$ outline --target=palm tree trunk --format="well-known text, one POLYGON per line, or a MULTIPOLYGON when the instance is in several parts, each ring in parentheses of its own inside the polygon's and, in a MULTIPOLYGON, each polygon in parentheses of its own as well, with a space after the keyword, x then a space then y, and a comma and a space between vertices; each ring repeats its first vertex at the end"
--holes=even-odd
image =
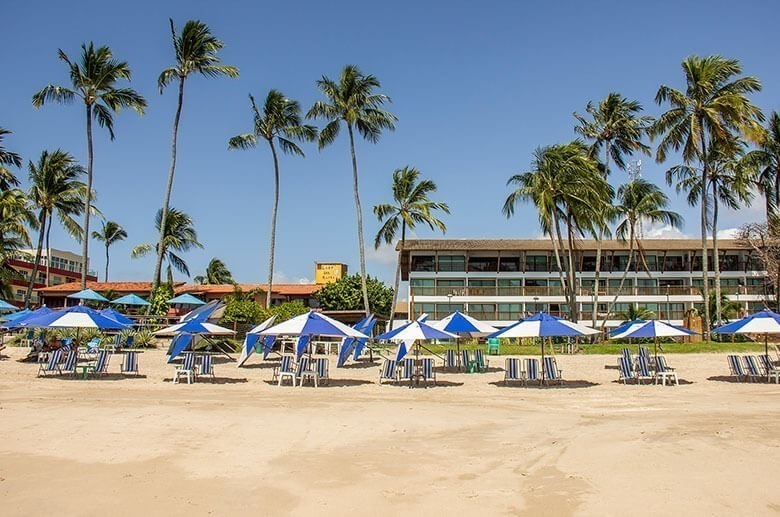
POLYGON ((722 316, 721 287, 720 282, 720 270, 717 231, 718 205, 718 186, 715 180, 713 183, 713 220, 712 224, 714 273, 716 299, 715 301, 716 305, 715 324, 720 324, 722 316))
POLYGON ((105 282, 108 283, 109 279, 109 260, 110 262, 109 253, 109 245, 107 241, 105 248, 106 248, 106 263, 105 278, 105 282))
POLYGON ((45 242, 45 247, 47 251, 46 268, 46 277, 45 283, 47 287, 50 285, 50 273, 51 255, 50 238, 50 234, 52 223, 52 217, 48 218, 46 233, 45 242))
POLYGON ((353 170, 353 187, 356 207, 360 265, 361 271, 361 281, 365 315, 368 316, 370 313, 370 309, 368 297, 365 261, 365 257, 362 220, 362 212, 359 195, 358 178, 358 173, 354 142, 353 130, 351 124, 347 124, 350 141, 350 147, 353 170))
MULTIPOLYGON (((597 324, 597 316, 600 282, 601 259, 602 253, 602 242, 604 231, 604 227, 600 226, 597 239, 596 262, 594 276, 594 287, 592 303, 592 325, 594 329, 597 324)), ((605 180, 609 173, 609 163, 611 147, 611 140, 607 139, 605 141, 605 169, 604 174, 605 180)), ((599 223, 606 223, 606 221, 599 221, 599 223)))
POLYGON ((269 268, 266 299, 266 309, 270 308, 271 304, 273 273, 274 267, 275 245, 276 228, 278 207, 280 186, 280 178, 277 154, 272 140, 269 140, 274 162, 274 170, 275 188, 273 209, 271 223, 270 246, 269 268))
POLYGON ((39 217, 40 228, 37 249, 35 258, 25 297, 24 309, 28 309, 30 305, 30 301, 39 266, 39 264, 42 252, 44 235, 46 224, 46 214, 44 210, 41 210, 39 217))
POLYGON ((174 120, 171 153, 171 164, 169 172, 164 202, 162 208, 159 241, 157 248, 157 255, 153 280, 153 290, 159 285, 160 281, 163 256, 162 250, 169 207, 174 177, 176 161, 178 128, 183 104, 183 99, 184 77, 180 77, 177 109, 174 120))
MULTIPOLYGON (((709 305, 708 263, 707 234, 707 215, 706 202, 708 178, 707 156, 706 139, 702 137, 702 184, 701 195, 701 218, 700 216, 701 230, 702 262, 702 277, 703 309, 704 307, 702 337, 706 343, 709 339, 710 322, 709 305)), ((705 127, 702 123, 699 127, 705 127)))
POLYGON ((603 330, 609 317, 617 302, 617 300, 621 294, 627 275, 630 270, 632 264, 634 252, 634 221, 629 221, 629 253, 627 263, 622 275, 616 292, 608 307, 603 321, 601 326, 603 330))
POLYGON ((568 302, 569 306, 569 319, 575 323, 579 321, 579 316, 577 304, 576 275, 574 261, 574 244, 572 224, 573 225, 571 210, 569 210, 567 214, 567 222, 568 260, 569 277, 570 287, 570 293, 568 302))
POLYGON ((86 289, 88 266, 89 223, 90 219, 91 196, 93 177, 93 149, 92 126, 92 108, 91 104, 86 104, 87 131, 88 153, 87 184, 84 207, 84 219, 82 239, 82 266, 81 289, 86 289))
POLYGON ((557 265, 561 273, 562 283, 562 289, 565 297, 568 299, 570 286, 568 280, 568 273, 563 266, 561 258, 558 254, 558 249, 562 255, 564 251, 564 245, 560 226, 560 222, 555 214, 553 220, 557 238, 557 246, 555 249, 557 265))
POLYGON ((392 330, 394 321, 395 309, 397 303, 401 272, 402 258, 405 241, 405 234, 406 224, 404 220, 402 220, 402 228, 400 246, 398 254, 397 266, 395 276, 394 289, 391 310, 389 317, 388 330, 392 330))

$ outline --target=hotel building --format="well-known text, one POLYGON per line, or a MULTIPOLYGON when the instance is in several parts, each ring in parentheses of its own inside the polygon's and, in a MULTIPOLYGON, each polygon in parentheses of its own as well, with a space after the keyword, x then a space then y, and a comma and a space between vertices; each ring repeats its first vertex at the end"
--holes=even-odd
MULTIPOLYGON (((427 312, 431 320, 438 320, 456 310, 497 326, 504 326, 524 316, 541 311, 568 318, 569 314, 551 242, 547 239, 417 239, 406 241, 402 257, 402 278, 409 281, 410 318, 427 312)), ((680 325, 687 310, 702 307, 701 241, 694 239, 645 239, 640 242, 644 260, 634 260, 613 310, 607 315, 608 307, 616 294, 628 260, 628 244, 615 240, 603 240, 597 311, 598 322, 607 319, 607 326, 617 326, 622 320, 619 315, 635 305, 654 311, 656 318, 680 325)), ((762 266, 750 251, 733 240, 718 240, 722 292, 746 310, 762 307, 773 293, 762 266)), ((595 290, 596 240, 580 240, 575 251, 577 307, 580 323, 591 325, 595 290)), ((708 283, 713 284, 714 274, 710 240, 708 283)))
MULTIPOLYGON (((38 269, 34 283, 34 290, 31 296, 31 304, 36 305, 41 302, 38 290, 49 286, 54 286, 67 283, 80 281, 82 260, 80 255, 66 251, 48 248, 42 250, 38 269), (47 263, 50 264, 47 272, 47 263)), ((20 257, 7 260, 6 264, 18 272, 22 278, 12 278, 10 282, 13 290, 13 299, 9 301, 19 306, 23 306, 26 290, 33 270, 37 249, 27 249, 20 252, 20 257)), ((97 281, 96 272, 90 270, 87 274, 87 281, 97 281)))

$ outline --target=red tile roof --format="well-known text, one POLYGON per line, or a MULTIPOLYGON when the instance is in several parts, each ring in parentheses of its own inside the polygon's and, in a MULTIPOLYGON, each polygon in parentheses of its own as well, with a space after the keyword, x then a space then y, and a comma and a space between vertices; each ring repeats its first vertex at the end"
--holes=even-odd
MULTIPOLYGON (((151 282, 87 282, 87 288, 92 289, 98 292, 104 292, 110 290, 122 293, 149 293, 151 289, 151 282)), ((64 294, 62 295, 72 294, 82 290, 80 282, 70 282, 48 287, 37 289, 41 294, 47 295, 64 294)), ((179 282, 174 285, 179 286, 185 283, 179 282)))
MULTIPOLYGON (((188 284, 180 286, 175 289, 176 294, 190 293, 194 295, 201 294, 222 295, 234 293, 234 286, 231 284, 214 284, 200 285, 188 284)), ((316 284, 273 284, 272 289, 273 293, 277 295, 288 296, 305 296, 313 294, 322 287, 316 284)), ((255 290, 267 291, 267 284, 237 284, 244 293, 255 290)))

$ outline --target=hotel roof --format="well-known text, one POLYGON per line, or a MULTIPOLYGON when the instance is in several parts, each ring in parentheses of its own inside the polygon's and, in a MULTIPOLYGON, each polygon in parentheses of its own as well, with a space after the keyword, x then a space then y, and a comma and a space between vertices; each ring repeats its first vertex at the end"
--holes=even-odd
MULTIPOLYGON (((416 251, 553 251, 552 242, 548 239, 406 239, 403 252, 416 251)), ((701 239, 643 239, 639 242, 644 250, 662 251, 673 250, 677 251, 696 250, 701 250, 701 239)), ((604 239, 602 243, 602 250, 606 251, 615 250, 628 250, 628 243, 612 239, 604 239)), ((747 249, 734 239, 718 239, 718 245, 720 250, 733 249, 747 249)), ((581 250, 597 250, 596 240, 590 239, 576 240, 575 247, 581 250)), ((712 247, 712 240, 708 238, 708 245, 712 247)), ((399 242, 395 250, 401 250, 399 242)))

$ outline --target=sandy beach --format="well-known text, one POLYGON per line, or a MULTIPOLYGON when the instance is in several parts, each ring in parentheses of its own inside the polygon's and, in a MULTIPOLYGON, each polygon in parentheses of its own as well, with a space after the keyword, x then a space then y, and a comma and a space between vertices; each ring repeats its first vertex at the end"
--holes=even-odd
MULTIPOLYGON (((440 385, 425 390, 377 384, 378 364, 330 370, 334 378, 329 387, 280 387, 270 384, 272 363, 250 358, 250 368, 237 369, 234 363, 216 362, 217 382, 172 385, 172 370, 159 349, 141 355, 141 378, 121 378, 116 356, 107 379, 83 381, 68 377, 35 379, 37 365, 16 362, 23 350, 10 348, 0 362, 0 497, 4 515, 54 514, 83 515, 232 515, 243 512, 266 515, 453 515, 539 514, 556 515, 690 514, 695 515, 776 514, 780 508, 775 479, 780 458, 779 386, 728 382, 725 354, 671 355, 667 358, 682 376, 680 387, 618 385, 614 356, 558 356, 559 364, 569 382, 562 388, 503 387, 503 371, 493 368, 486 374, 439 374, 440 385)), ((503 366, 503 359, 491 358, 491 366, 503 366)))

